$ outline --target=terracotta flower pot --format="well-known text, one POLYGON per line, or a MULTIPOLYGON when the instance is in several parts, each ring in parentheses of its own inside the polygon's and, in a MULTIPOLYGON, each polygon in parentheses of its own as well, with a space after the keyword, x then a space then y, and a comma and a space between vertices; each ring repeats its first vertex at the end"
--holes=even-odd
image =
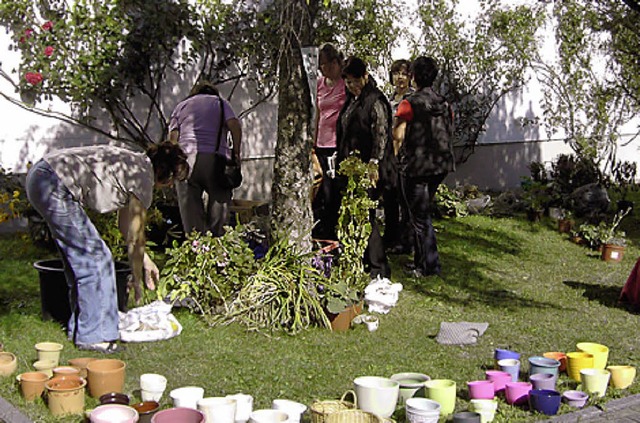
POLYGON ((623 259, 625 248, 624 246, 615 245, 611 244, 603 244, 601 254, 601 259, 608 262, 619 262, 623 259))
POLYGON ((68 360, 68 364, 78 369, 79 371, 79 375, 84 378, 87 378, 87 372, 86 368, 88 363, 98 359, 94 357, 81 357, 68 360))
POLYGON ((32 401, 41 396, 45 388, 45 382, 49 380, 49 376, 41 372, 27 372, 19 375, 18 378, 20 385, 20 390, 23 397, 26 401, 32 401))
POLYGON ((70 414, 79 414, 84 412, 84 396, 86 381, 78 376, 64 376, 53 378, 44 383, 47 391, 47 399, 49 410, 54 416, 58 416, 70 414))
POLYGON ((107 393, 116 392, 123 392, 124 386, 126 362, 116 359, 98 359, 87 363, 87 379, 90 395, 96 399, 107 393))
POLYGON ((337 315, 333 314, 328 315, 331 323, 331 327, 332 331, 337 332, 342 332, 346 331, 351 327, 351 323, 354 318, 362 312, 362 303, 358 304, 355 304, 348 307, 343 311, 337 315))
POLYGON ((15 372, 17 368, 17 357, 13 353, 7 352, 0 352, 0 376, 9 376, 15 372))

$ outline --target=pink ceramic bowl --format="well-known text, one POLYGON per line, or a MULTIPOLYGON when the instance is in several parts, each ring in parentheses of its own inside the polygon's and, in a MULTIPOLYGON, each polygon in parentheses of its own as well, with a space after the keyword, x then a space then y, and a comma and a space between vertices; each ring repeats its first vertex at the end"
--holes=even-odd
POLYGON ((117 404, 109 404, 105 405, 101 405, 95 408, 90 414, 90 421, 93 423, 112 423, 116 422, 121 423, 133 423, 137 422, 139 418, 138 413, 134 408, 128 406, 117 404))

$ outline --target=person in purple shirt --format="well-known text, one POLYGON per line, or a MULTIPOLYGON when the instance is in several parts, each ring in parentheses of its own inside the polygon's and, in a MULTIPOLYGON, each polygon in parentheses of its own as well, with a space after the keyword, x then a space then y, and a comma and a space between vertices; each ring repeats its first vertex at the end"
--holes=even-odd
POLYGON ((183 228, 186 234, 195 230, 202 233, 210 230, 215 237, 224 234, 223 226, 229 221, 229 207, 232 197, 232 189, 223 187, 216 176, 215 155, 222 155, 231 159, 231 151, 227 142, 227 132, 231 133, 233 144, 233 154, 236 162, 240 164, 242 132, 240 123, 229 103, 219 95, 218 90, 209 82, 195 84, 188 98, 179 103, 172 112, 169 127, 169 137, 171 141, 178 142, 186 154, 192 170, 187 181, 175 183, 183 228), (206 204, 203 198, 204 191, 208 197, 206 204))

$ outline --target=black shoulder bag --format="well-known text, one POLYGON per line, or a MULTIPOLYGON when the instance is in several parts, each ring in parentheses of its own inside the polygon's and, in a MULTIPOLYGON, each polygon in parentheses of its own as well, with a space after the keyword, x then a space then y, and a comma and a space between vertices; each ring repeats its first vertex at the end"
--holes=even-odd
POLYGON ((239 187, 241 185, 243 177, 242 176, 240 164, 236 161, 234 152, 233 151, 233 143, 231 143, 230 150, 231 159, 227 159, 226 155, 220 154, 220 146, 222 135, 222 128, 225 123, 224 114, 224 106, 221 98, 219 97, 220 116, 218 136, 217 140, 215 162, 214 164, 216 171, 217 184, 223 188, 232 189, 239 187))

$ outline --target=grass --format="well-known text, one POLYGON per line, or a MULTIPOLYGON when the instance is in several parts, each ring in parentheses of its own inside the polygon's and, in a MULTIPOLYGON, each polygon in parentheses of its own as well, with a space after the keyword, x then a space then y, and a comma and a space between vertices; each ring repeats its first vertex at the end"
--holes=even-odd
MULTIPOLYGON (((209 327, 198 317, 179 310, 174 313, 184 327, 182 335, 168 341, 128 345, 127 351, 117 356, 127 362, 126 392, 139 400, 138 379, 141 373, 156 372, 165 375, 169 381, 167 390, 186 385, 204 386, 206 396, 217 396, 241 392, 254 395, 254 408, 268 408, 274 398, 287 398, 310 404, 317 399, 335 399, 351 388, 354 377, 365 375, 387 376, 401 371, 415 371, 456 381, 458 392, 457 410, 467 410, 466 381, 484 379, 484 371, 493 366, 493 348, 504 347, 519 351, 524 358, 548 351, 573 351, 577 342, 589 340, 610 346, 609 364, 637 364, 640 360, 637 339, 638 316, 617 305, 617 298, 639 253, 640 238, 638 217, 633 215, 623 222, 631 242, 621 263, 604 263, 596 253, 569 242, 566 235, 559 234, 550 219, 534 224, 518 218, 494 218, 479 216, 436 221, 443 270, 442 278, 433 277, 420 279, 405 278, 400 267, 409 256, 393 257, 393 280, 404 285, 398 305, 387 315, 382 315, 379 330, 370 333, 361 325, 345 333, 311 330, 294 337, 284 335, 251 333, 238 326, 209 327), (443 321, 489 322, 489 328, 474 346, 441 346, 434 339, 443 321)), ((75 357, 97 354, 76 351, 57 324, 41 321, 38 276, 31 263, 50 254, 37 249, 18 235, 0 238, 0 341, 19 357, 18 372, 28 371, 36 357, 34 343, 46 340, 64 343, 62 361, 75 357)), ((36 421, 82 421, 79 417, 56 420, 50 416, 44 402, 26 403, 20 398, 15 378, 0 378, 0 395, 36 421)), ((545 418, 520 407, 513 407, 501 402, 495 422, 537 421, 545 418)), ((598 404, 620 397, 640 392, 639 383, 622 392, 609 387, 606 397, 592 402, 598 404)), ((575 387, 564 375, 560 382, 561 390, 575 387)), ((87 397, 87 409, 95 406, 97 400, 87 397)), ((161 404, 168 407, 171 401, 165 393, 161 404)), ((560 413, 573 411, 563 404, 560 413)))

